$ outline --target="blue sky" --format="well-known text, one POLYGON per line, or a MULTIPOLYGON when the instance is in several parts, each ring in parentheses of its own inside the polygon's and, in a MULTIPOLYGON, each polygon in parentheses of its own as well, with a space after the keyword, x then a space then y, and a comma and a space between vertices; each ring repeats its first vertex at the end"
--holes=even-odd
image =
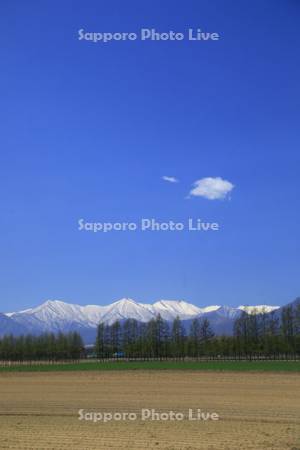
POLYGON ((299 273, 300 113, 300 33, 300 3, 295 0, 256 0, 240 2, 215 0, 175 2, 103 1, 12 1, 1 6, 1 58, 4 68, 1 72, 1 133, 0 180, 1 214, 0 232, 1 256, 0 311, 15 310, 37 305, 46 299, 58 299, 83 304, 92 303, 105 304, 126 296, 145 302, 166 299, 184 299, 198 305, 217 304, 283 304, 300 294, 299 273), (190 217, 220 223, 221 231, 214 233, 83 233, 78 231, 78 218, 90 221, 135 221, 143 217, 183 221, 190 217), (139 31, 143 27, 184 32, 189 28, 221 33, 219 42, 128 42, 94 43, 78 40, 78 29, 97 32, 139 31), (229 199, 211 200, 201 197, 186 198, 194 182, 205 177, 220 177, 235 184, 229 199), (178 178, 180 183, 169 183, 160 178, 165 175, 178 178))

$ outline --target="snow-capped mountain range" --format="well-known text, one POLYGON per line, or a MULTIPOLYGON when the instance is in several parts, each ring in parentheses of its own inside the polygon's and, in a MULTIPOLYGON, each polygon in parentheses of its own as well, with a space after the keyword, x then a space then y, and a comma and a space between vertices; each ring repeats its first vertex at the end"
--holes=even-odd
POLYGON ((18 334, 30 333, 37 334, 44 332, 64 332, 75 330, 80 331, 86 341, 94 339, 97 325, 101 322, 112 324, 117 320, 122 321, 129 318, 135 319, 140 322, 147 322, 159 314, 167 321, 172 321, 178 316, 183 321, 187 323, 193 318, 205 316, 209 319, 217 334, 230 333, 235 319, 244 311, 249 313, 270 312, 279 307, 266 305, 252 306, 241 306, 237 308, 215 305, 201 308, 185 301, 160 300, 152 304, 143 304, 128 298, 125 298, 105 306, 93 305, 82 306, 57 300, 48 300, 37 307, 13 313, 0 314, 0 336, 7 333, 18 334))

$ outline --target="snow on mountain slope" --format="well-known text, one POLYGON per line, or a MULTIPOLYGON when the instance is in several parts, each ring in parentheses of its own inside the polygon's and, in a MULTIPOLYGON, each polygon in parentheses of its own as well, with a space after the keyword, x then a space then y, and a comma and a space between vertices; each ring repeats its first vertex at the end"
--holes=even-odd
POLYGON ((183 301, 161 300, 152 305, 154 313, 161 315, 163 319, 168 320, 172 320, 178 316, 182 319, 184 319, 201 314, 202 310, 198 307, 192 304, 183 301))
MULTIPOLYGON (((17 313, 10 314, 10 317, 16 322, 26 327, 29 331, 34 333, 48 331, 69 331, 77 327, 81 328, 82 327, 96 326, 99 321, 97 320, 90 320, 89 315, 85 313, 85 308, 79 305, 71 304, 56 300, 49 300, 35 308, 30 309, 17 313)), ((98 308, 103 308, 99 306, 98 308)))
POLYGON ((50 330, 53 331, 58 331, 66 328, 70 329, 77 325, 83 327, 96 327, 101 321, 110 324, 117 320, 121 320, 129 318, 133 318, 139 321, 146 322, 157 315, 145 306, 130 299, 122 299, 108 306, 89 305, 83 306, 71 304, 56 300, 49 300, 37 307, 20 312, 14 313, 9 313, 9 317, 13 318, 17 323, 25 325, 31 331, 36 331, 41 332, 50 330))
POLYGON ((105 314, 108 310, 109 306, 89 305, 85 306, 81 306, 81 310, 86 319, 89 324, 95 325, 99 324, 105 314))
POLYGON ((137 321, 146 322, 150 320, 156 315, 145 306, 142 304, 138 303, 133 300, 128 298, 125 298, 111 304, 107 309, 101 320, 109 324, 113 323, 117 320, 121 320, 129 318, 139 320, 137 321))
POLYGON ((224 317, 228 319, 236 319, 241 313, 241 311, 239 309, 227 306, 221 306, 221 307, 214 311, 213 312, 219 316, 224 317))
POLYGON ((201 309, 201 313, 204 314, 210 312, 215 311, 221 308, 221 306, 219 305, 211 305, 213 306, 208 306, 203 308, 199 308, 201 309))
POLYGON ((259 314, 265 312, 263 313, 268 313, 278 309, 280 308, 277 306, 262 305, 252 306, 242 305, 237 308, 250 314, 251 313, 255 313, 259 314))
MULTIPOLYGON (((15 326, 19 326, 20 330, 36 334, 50 331, 54 332, 61 331, 65 332, 73 330, 83 331, 95 329, 100 322, 111 324, 117 320, 121 321, 130 318, 135 319, 141 322, 147 322, 159 314, 166 320, 171 321, 178 316, 183 320, 188 320, 193 318, 206 316, 217 324, 233 321, 241 314, 242 310, 259 312, 263 310, 272 311, 278 307, 260 305, 256 307, 249 307, 241 306, 237 308, 216 305, 201 308, 185 301, 165 300, 160 300, 153 304, 145 304, 139 303, 129 298, 124 298, 109 305, 104 306, 96 305, 79 306, 79 305, 66 303, 58 300, 49 300, 45 302, 37 307, 14 313, 9 313, 4 316, 7 320, 12 319, 9 323, 11 328, 15 331, 15 326)), ((8 329, 4 324, 4 320, 2 320, 3 328, 8 329)), ((1 320, 0 322, 0 334, 1 332, 1 320)))
POLYGON ((26 329, 21 325, 20 325, 8 316, 4 314, 0 313, 0 337, 7 335, 12 334, 16 336, 26 333, 26 329))

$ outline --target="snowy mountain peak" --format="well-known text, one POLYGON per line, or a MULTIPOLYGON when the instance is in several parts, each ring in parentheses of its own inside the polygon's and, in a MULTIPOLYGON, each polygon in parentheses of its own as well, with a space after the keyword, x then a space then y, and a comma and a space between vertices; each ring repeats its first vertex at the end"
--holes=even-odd
POLYGON ((201 318, 206 315, 209 320, 215 321, 219 324, 223 321, 234 321, 241 313, 244 310, 249 313, 255 311, 260 312, 264 311, 269 312, 277 309, 277 307, 264 305, 254 306, 241 306, 237 308, 215 305, 204 307, 199 307, 182 300, 160 300, 152 304, 147 304, 139 303, 130 298, 123 298, 106 306, 94 305, 81 306, 76 304, 67 303, 60 300, 47 300, 37 307, 18 312, 5 314, 7 320, 11 319, 13 321, 10 326, 16 325, 21 330, 31 333, 52 332, 78 330, 95 330, 98 324, 102 322, 110 325, 118 320, 123 321, 127 319, 135 319, 140 322, 147 322, 156 317, 160 314, 163 319, 169 321, 173 321, 177 316, 182 320, 188 321, 194 318, 201 318))
POLYGON ((153 306, 161 307, 163 308, 177 310, 181 310, 187 313, 191 311, 197 312, 201 309, 192 304, 184 301, 182 300, 176 301, 178 300, 161 300, 154 303, 153 306))
POLYGON ((139 303, 138 303, 134 300, 130 298, 123 298, 117 301, 112 303, 111 306, 114 305, 119 305, 123 306, 124 304, 124 306, 129 305, 139 305, 139 303))
POLYGON ((110 324, 117 320, 124 320, 130 318, 135 319, 142 322, 147 322, 153 318, 153 312, 145 305, 138 303, 132 299, 128 298, 123 298, 118 301, 111 304, 106 307, 100 321, 110 324))
POLYGON ((27 309, 13 314, 28 313, 35 313, 48 309, 56 310, 57 309, 63 309, 68 307, 72 305, 70 304, 62 301, 56 300, 46 300, 41 304, 36 307, 27 309))
POLYGON ((54 314, 58 314, 62 315, 67 314, 71 311, 77 311, 80 305, 76 305, 58 300, 48 300, 43 303, 37 307, 32 309, 26 310, 25 313, 32 313, 36 314, 43 313, 47 313, 46 312, 54 314))

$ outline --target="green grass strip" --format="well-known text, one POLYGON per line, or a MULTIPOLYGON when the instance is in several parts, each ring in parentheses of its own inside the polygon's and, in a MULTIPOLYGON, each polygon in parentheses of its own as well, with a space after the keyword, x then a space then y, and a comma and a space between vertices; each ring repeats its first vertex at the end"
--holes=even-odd
POLYGON ((145 370, 190 370, 201 371, 205 370, 212 371, 251 371, 274 372, 280 371, 289 372, 300 372, 300 361, 219 361, 200 362, 190 361, 143 361, 136 362, 114 361, 112 362, 87 362, 56 364, 22 365, 0 366, 0 372, 43 372, 88 371, 145 370))

